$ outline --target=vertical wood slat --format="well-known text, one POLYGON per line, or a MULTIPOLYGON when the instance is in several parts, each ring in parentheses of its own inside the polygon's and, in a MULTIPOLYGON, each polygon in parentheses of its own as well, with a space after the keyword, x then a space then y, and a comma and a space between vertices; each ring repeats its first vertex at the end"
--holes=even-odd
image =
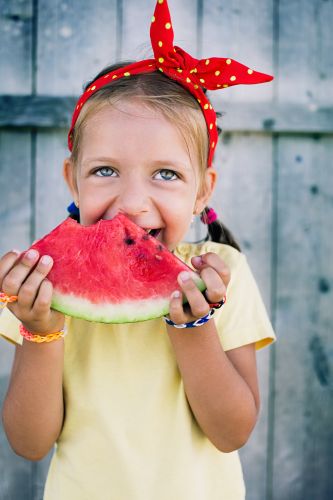
POLYGON ((333 95, 333 42, 332 31, 333 5, 332 1, 279 0, 279 45, 278 49, 279 61, 278 95, 281 101, 306 104, 311 109, 322 106, 332 105, 333 95))
MULTIPOLYGON (((147 2, 142 2, 138 10, 138 4, 136 0, 126 0, 123 4, 122 50, 121 59, 133 59, 148 58, 152 57, 152 51, 149 34, 152 15, 153 15, 155 2, 151 1, 147 2)), ((175 0, 169 0, 169 5, 175 38, 174 43, 179 45, 187 51, 194 54, 196 50, 197 31, 197 18, 196 3, 192 0, 184 0, 180 3, 175 0)))
MULTIPOLYGON (((1 195, 0 216, 1 233, 0 248, 1 255, 12 248, 24 249, 28 245, 30 237, 31 209, 31 179, 32 171, 30 134, 26 132, 0 131, 0 191, 1 195)), ((0 93, 6 93, 27 94, 31 92, 33 79, 31 55, 33 40, 33 4, 32 0, 24 2, 0 0, 0 93)), ((0 497, 4 499, 32 500, 31 479, 31 464, 13 453, 10 448, 0 422, 0 497)), ((14 351, 14 346, 1 341, 0 356, 0 408, 8 386, 8 376, 12 362, 14 351)))
POLYGON ((280 339, 276 346, 276 373, 275 436, 273 462, 274 468, 272 500, 297 500, 315 498, 327 500, 333 496, 333 482, 331 473, 333 465, 333 430, 332 426, 333 406, 333 351, 331 337, 333 318, 332 308, 333 256, 333 190, 330 162, 333 151, 333 137, 309 139, 281 137, 279 148, 279 162, 280 168, 278 206, 279 214, 278 237, 278 268, 276 324, 280 339))
MULTIPOLYGON (((216 209, 222 221, 231 229, 248 259, 251 268, 256 279, 268 311, 270 311, 270 303, 271 229, 271 211, 272 148, 271 138, 262 134, 234 134, 224 133, 217 150, 215 162, 219 177, 212 204, 216 209)), ((260 417, 255 430, 246 446, 240 452, 245 476, 247 492, 247 500, 266 500, 266 446, 269 422, 268 415, 269 350, 265 349, 257 355, 261 397, 261 408, 260 417)))
POLYGON ((32 21, 33 15, 32 0, 27 0, 23 3, 18 0, 5 1, 7 0, 0 0, 0 93, 4 93, 25 94, 30 93, 32 78, 31 56, 32 36, 32 21))
MULTIPOLYGON (((265 73, 272 74, 272 68, 273 40, 272 36, 273 26, 273 0, 249 0, 245 2, 241 0, 231 2, 216 0, 204 0, 203 11, 202 57, 216 56, 233 58, 242 63, 254 69, 265 73)), ((273 94, 273 83, 263 85, 241 85, 209 93, 214 104, 214 95, 219 95, 226 102, 234 101, 239 102, 244 101, 248 102, 255 101, 270 101, 273 94)))
MULTIPOLYGON (((332 353, 328 336, 332 326, 331 307, 327 304, 331 298, 329 287, 326 294, 320 293, 319 283, 330 284, 332 279, 332 199, 331 178, 328 167, 332 150, 332 138, 290 137, 283 135, 277 139, 277 231, 276 302, 275 306, 276 328, 279 340, 275 347, 274 357, 275 371, 272 378, 273 385, 272 432, 270 438, 269 456, 270 470, 269 500, 328 499, 332 497, 332 480, 329 472, 332 468, 332 382, 329 376, 332 368, 332 353)), ((306 104, 310 110, 320 106, 331 106, 333 96, 333 41, 331 35, 333 12, 333 2, 297 0, 280 0, 278 5, 279 29, 276 50, 279 76, 275 84, 277 98, 281 101, 306 104)))
POLYGON ((66 218, 68 214, 66 208, 72 200, 62 175, 63 160, 70 155, 67 148, 67 130, 48 131, 38 132, 37 143, 36 182, 36 231, 35 238, 38 239, 50 231, 66 218))
POLYGON ((116 51, 117 19, 117 0, 100 0, 92 2, 88 0, 56 0, 51 2, 47 0, 38 0, 38 63, 37 90, 39 94, 56 95, 80 95, 83 85, 96 76, 99 71, 114 61, 116 51))
MULTIPOLYGON (((0 214, 1 233, 0 248, 1 255, 13 248, 22 250, 28 246, 30 238, 31 203, 31 157, 30 136, 28 132, 1 131, 0 136, 0 157, 1 161, 0 174, 0 191, 1 195, 0 214)), ((1 424, 0 425, 0 498, 23 500, 22 493, 24 491, 26 500, 32 500, 31 493, 29 486, 31 478, 31 465, 25 460, 15 455, 10 449, 1 424)), ((14 352, 14 346, 1 340, 0 353, 0 408, 7 389, 8 379, 14 352)))

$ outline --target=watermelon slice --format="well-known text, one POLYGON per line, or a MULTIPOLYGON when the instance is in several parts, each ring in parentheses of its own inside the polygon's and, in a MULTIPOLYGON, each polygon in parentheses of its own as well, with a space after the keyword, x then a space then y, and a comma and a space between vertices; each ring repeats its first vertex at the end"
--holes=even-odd
POLYGON ((168 313, 171 292, 181 289, 176 278, 182 270, 190 271, 195 282, 201 291, 205 289, 205 285, 197 274, 173 254, 159 241, 122 214, 118 214, 113 220, 102 220, 91 226, 83 226, 69 217, 47 235, 33 244, 31 248, 37 249, 41 255, 49 255, 54 259, 54 264, 48 276, 54 287, 52 302, 52 308, 68 315, 92 321, 108 323, 122 323, 142 321, 160 317, 168 313))

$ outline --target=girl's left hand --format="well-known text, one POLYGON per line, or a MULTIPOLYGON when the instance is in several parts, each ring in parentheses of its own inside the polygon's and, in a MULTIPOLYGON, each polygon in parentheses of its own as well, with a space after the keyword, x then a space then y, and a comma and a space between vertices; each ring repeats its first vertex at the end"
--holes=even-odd
POLYGON ((178 276, 178 281, 184 294, 188 300, 188 304, 183 304, 182 296, 173 296, 170 303, 169 317, 175 324, 180 324, 194 321, 208 314, 211 308, 209 304, 220 302, 226 296, 226 290, 230 280, 230 270, 219 256, 214 253, 210 252, 197 257, 192 257, 191 261, 193 266, 198 270, 201 278, 205 283, 207 288, 204 295, 196 286, 189 273, 185 272, 181 272, 178 276))

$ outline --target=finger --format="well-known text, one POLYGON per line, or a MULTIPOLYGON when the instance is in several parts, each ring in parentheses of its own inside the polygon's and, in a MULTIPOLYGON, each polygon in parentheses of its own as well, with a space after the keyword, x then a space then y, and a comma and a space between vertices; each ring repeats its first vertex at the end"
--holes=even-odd
POLYGON ((178 276, 178 281, 188 301, 191 311, 192 315, 197 318, 201 318, 209 313, 210 309, 209 305, 205 299, 205 298, 198 288, 191 277, 190 273, 186 272, 181 272, 178 276))
POLYGON ((179 324, 185 323, 187 321, 186 316, 184 312, 182 295, 180 291, 177 290, 172 293, 169 308, 169 314, 170 318, 174 323, 179 324))
POLYGON ((18 302, 20 307, 31 310, 34 306, 34 303, 39 293, 40 286, 48 273, 51 269, 53 264, 53 261, 51 257, 47 255, 42 256, 37 265, 24 282, 21 287, 18 296, 18 302))
POLYGON ((46 315, 50 312, 52 298, 53 290, 53 285, 49 280, 45 279, 41 282, 36 299, 33 305, 33 311, 36 316, 40 317, 46 315))
POLYGON ((21 252, 18 250, 11 250, 11 251, 7 253, 1 258, 0 263, 0 290, 2 290, 2 283, 4 278, 9 272, 13 267, 17 261, 19 256, 21 252))
POLYGON ((22 284, 31 272, 37 261, 39 256, 38 252, 35 250, 28 250, 18 262, 5 276, 2 282, 2 289, 6 294, 11 295, 18 295, 19 290, 22 284))
POLYGON ((211 267, 207 267, 202 270, 200 274, 201 278, 206 283, 206 288, 205 295, 209 303, 217 303, 222 300, 226 293, 226 287, 220 276, 216 271, 216 270, 211 267))
POLYGON ((229 268, 220 256, 212 252, 210 252, 200 256, 192 257, 191 261, 194 267, 201 271, 203 269, 207 267, 211 267, 216 270, 226 286, 229 284, 231 276, 229 268))

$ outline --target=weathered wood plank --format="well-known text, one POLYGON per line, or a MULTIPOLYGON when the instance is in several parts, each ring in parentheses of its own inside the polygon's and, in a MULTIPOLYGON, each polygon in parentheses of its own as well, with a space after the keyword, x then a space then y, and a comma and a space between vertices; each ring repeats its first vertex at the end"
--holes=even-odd
POLYGON ((67 131, 61 130, 56 131, 47 131, 39 132, 37 139, 36 185, 36 232, 35 237, 39 238, 47 233, 62 221, 68 215, 66 208, 72 200, 62 175, 63 159, 69 156, 69 152, 67 148, 67 131))
MULTIPOLYGON (((272 35, 273 29, 273 0, 249 0, 245 2, 238 0, 231 2, 216 0, 204 0, 202 43, 202 57, 212 56, 229 57, 257 70, 265 73, 272 74, 273 69, 273 39, 272 35)), ((270 101, 273 94, 273 84, 263 85, 241 85, 209 93, 214 104, 217 98, 222 99, 224 103, 249 101, 256 102, 270 101)))
POLYGON ((1 160, 0 173, 0 190, 1 194, 0 215, 1 230, 2 236, 0 242, 0 255, 14 247, 23 249, 28 244, 30 237, 30 231, 31 209, 30 205, 31 189, 31 168, 30 163, 31 157, 30 134, 24 131, 0 131, 0 156, 1 160))
MULTIPOLYGON (((30 242, 31 203, 31 151, 30 134, 23 131, 1 131, 0 136, 0 191, 1 195, 0 214, 1 235, 0 246, 0 256, 12 248, 25 249, 30 242)), ((32 500, 30 488, 25 485, 30 484, 31 472, 31 465, 26 461, 16 456, 11 450, 7 442, 1 423, 0 424, 0 472, 1 476, 0 483, 0 498, 16 498, 24 500, 21 492, 25 492, 27 500, 32 500)), ((14 347, 0 338, 0 408, 8 385, 8 375, 10 371, 14 352, 14 347)))
MULTIPOLYGON (((242 134, 228 134, 224 133, 217 151, 215 162, 215 166, 219 174, 218 182, 213 199, 213 205, 216 209, 221 219, 234 234, 249 261, 269 313, 270 311, 271 277, 271 224, 272 188, 271 184, 272 174, 272 148, 271 139, 264 135, 242 134)), ((244 473, 247 489, 247 500, 265 500, 266 476, 266 446, 268 427, 268 392, 269 370, 269 348, 258 353, 258 366, 261 394, 261 415, 255 430, 246 446, 241 451, 244 473)))
POLYGON ((76 95, 81 92, 83 84, 88 82, 102 69, 114 60, 116 51, 117 17, 117 0, 100 0, 93 2, 86 0, 58 0, 50 2, 49 0, 38 0, 38 57, 37 92, 41 94, 56 95, 76 95))
POLYGON ((331 163, 333 152, 333 136, 314 140, 284 137, 279 140, 278 217, 278 249, 276 323, 279 341, 276 345, 276 364, 274 440, 272 500, 330 500, 333 496, 333 426, 333 358, 332 333, 333 316, 332 301, 333 266, 333 189, 331 163))
MULTIPOLYGON (((322 133, 329 134, 333 133, 333 106, 322 108, 314 108, 293 103, 255 103, 251 102, 235 103, 228 103, 219 98, 215 100, 215 109, 225 113, 221 122, 223 130, 230 132, 259 132, 266 131, 270 132, 303 134, 322 133)), ((76 97, 28 96, 22 96, 2 95, 0 99, 0 127, 19 127, 58 128, 69 127, 76 100, 76 97)))
MULTIPOLYGON (((30 134, 22 131, 15 132, 3 131, 0 134, 0 158, 1 162, 0 173, 0 191, 1 195, 0 214, 1 237, 0 242, 0 256, 12 248, 24 249, 28 244, 30 237, 30 221, 31 217, 30 198, 31 173, 30 162, 31 157, 30 140, 30 134)), ((8 375, 12 362, 13 350, 12 346, 3 341, 0 350, 0 376, 8 375)))
POLYGON ((278 48, 279 70, 277 85, 278 98, 283 101, 290 101, 316 107, 323 107, 332 105, 333 95, 333 87, 332 83, 333 73, 333 39, 332 34, 333 12, 333 5, 331 1, 285 0, 279 0, 279 44, 278 48))
MULTIPOLYGON (((131 59, 136 60, 152 57, 152 51, 149 33, 152 15, 153 15, 156 1, 151 0, 148 2, 141 2, 139 9, 137 0, 126 0, 123 4, 122 50, 120 55, 122 59, 131 59)), ((196 49, 197 31, 196 3, 191 0, 184 0, 180 3, 175 0, 169 0, 169 5, 175 37, 174 43, 179 45, 185 50, 195 54, 196 49)))
POLYGON ((27 0, 24 2, 17 0, 5 1, 7 0, 0 0, 0 93, 4 93, 25 94, 30 92, 32 81, 32 71, 31 56, 33 40, 33 4, 32 0, 27 0))

